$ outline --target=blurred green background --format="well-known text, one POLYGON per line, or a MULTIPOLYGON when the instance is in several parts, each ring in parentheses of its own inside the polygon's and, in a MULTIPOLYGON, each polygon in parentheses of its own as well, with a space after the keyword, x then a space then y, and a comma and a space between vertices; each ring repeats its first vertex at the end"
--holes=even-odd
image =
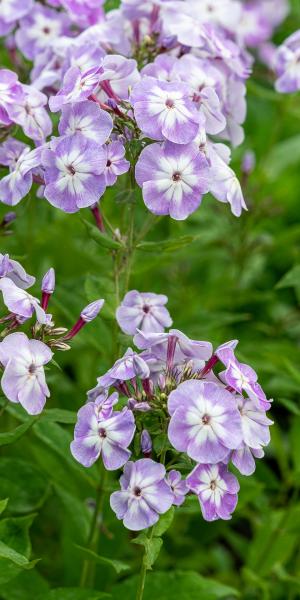
MULTIPOLYGON (((148 251, 136 250, 129 288, 167 294, 174 325, 191 337, 211 341, 215 346, 233 338, 239 338, 238 358, 254 366, 268 396, 274 398, 272 409, 272 441, 264 460, 258 461, 256 474, 249 478, 239 476, 241 487, 238 506, 231 522, 204 523, 197 501, 190 501, 177 511, 154 570, 148 577, 145 598, 190 600, 240 597, 250 600, 294 600, 300 597, 300 346, 300 246, 300 108, 299 95, 281 96, 275 94, 262 66, 257 66, 249 83, 245 144, 234 152, 233 168, 239 173, 243 152, 250 149, 256 154, 256 168, 243 187, 249 211, 237 220, 227 207, 206 195, 202 206, 186 222, 178 223, 163 217, 145 238, 158 243, 148 251), (179 249, 175 243, 166 249, 160 241, 194 235, 194 241, 179 249)), ((96 466, 87 471, 77 465, 68 451, 73 425, 54 422, 46 416, 11 445, 0 446, 0 498, 10 498, 0 526, 0 538, 22 554, 40 561, 33 570, 25 570, 6 559, 0 560, 0 600, 97 600, 111 593, 114 600, 133 598, 141 557, 141 548, 130 543, 131 536, 116 519, 106 501, 98 550, 99 555, 121 560, 129 566, 128 571, 113 563, 95 564, 95 592, 55 589, 78 587, 83 555, 76 545, 85 545, 98 475, 96 466)), ((71 326, 84 305, 98 297, 107 299, 103 315, 83 330, 74 341, 71 352, 56 354, 61 370, 52 366, 46 376, 52 393, 47 407, 76 411, 85 401, 86 390, 94 386, 97 377, 111 365, 118 344, 124 349, 128 341, 117 329, 112 316, 116 307, 111 255, 91 239, 81 217, 93 222, 89 210, 81 211, 81 215, 66 215, 37 197, 35 191, 16 207, 17 218, 12 227, 12 235, 0 238, 0 250, 20 260, 28 272, 40 278, 51 265, 56 269, 57 285, 51 304, 55 322, 61 326, 71 326)), ((125 233, 128 196, 111 189, 102 200, 103 210, 113 225, 125 233)), ((300 26, 300 3, 296 0, 289 17, 276 35, 276 44, 300 26)), ((1 432, 12 431, 25 419, 23 412, 12 410, 1 415, 1 432)), ((148 214, 138 194, 135 224, 136 232, 140 233, 148 214)), ((0 221, 8 209, 0 206, 0 221)), ((113 482, 113 476, 107 487, 107 499, 113 482)), ((8 64, 4 48, 2 64, 8 64)), ((39 295, 38 283, 33 291, 39 295)))

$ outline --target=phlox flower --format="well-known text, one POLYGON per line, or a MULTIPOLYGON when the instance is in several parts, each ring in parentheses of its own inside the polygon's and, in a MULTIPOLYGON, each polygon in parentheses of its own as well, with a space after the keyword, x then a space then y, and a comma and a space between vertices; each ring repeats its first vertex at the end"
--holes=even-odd
POLYGON ((275 68, 277 75, 277 79, 275 85, 277 91, 283 93, 292 93, 298 91, 300 88, 300 29, 288 37, 282 45, 278 49, 275 58, 275 68))
POLYGON ((36 55, 46 48, 57 38, 70 32, 70 21, 66 14, 62 12, 58 12, 50 8, 42 6, 38 3, 34 3, 33 9, 21 20, 19 28, 16 33, 16 44, 20 51, 30 60, 34 59, 36 55))
MULTIPOLYGON (((131 454, 128 448, 133 438, 135 430, 135 424, 133 414, 126 406, 122 411, 108 412, 102 411, 103 404, 97 402, 89 402, 80 409, 77 416, 77 421, 74 432, 74 439, 71 445, 71 450, 72 454, 76 460, 86 467, 90 467, 101 455, 104 465, 107 470, 115 470, 123 466, 128 460, 131 454)), ((115 396, 111 401, 111 406, 114 404, 115 396)))
POLYGON ((10 258, 8 254, 4 255, 0 253, 0 278, 5 277, 13 281, 14 284, 20 288, 26 289, 32 286, 35 282, 35 277, 28 275, 25 270, 19 262, 14 260, 10 258))
POLYGON ((21 126, 25 134, 30 138, 38 142, 43 142, 48 135, 52 132, 52 122, 44 106, 46 105, 48 101, 47 96, 32 86, 28 85, 22 85, 22 89, 24 93, 23 98, 15 102, 8 107, 8 113, 11 120, 21 126))
POLYGON ((9 400, 15 403, 20 403, 29 414, 34 415, 41 413, 45 404, 47 398, 50 394, 45 378, 44 369, 44 365, 50 362, 53 354, 47 345, 40 341, 32 339, 28 339, 24 333, 12 333, 4 338, 0 345, 0 362, 5 368, 1 381, 2 390, 9 400))
POLYGON ((64 104, 67 104, 73 102, 81 102, 85 100, 95 91, 99 84, 99 79, 101 71, 101 67, 98 66, 92 67, 82 73, 79 67, 73 66, 65 73, 62 86, 56 95, 49 98, 49 107, 52 112, 56 112, 60 110, 64 104))
POLYGON ((159 519, 160 515, 166 512, 171 506, 173 502, 173 494, 165 480, 166 471, 164 466, 148 458, 132 462, 127 463, 124 469, 124 474, 120 477, 121 490, 113 493, 110 498, 110 504, 118 519, 123 520, 123 523, 126 528, 134 531, 145 529, 155 524, 159 519))
POLYGON ((111 117, 108 113, 101 109, 97 103, 88 100, 78 103, 71 103, 63 106, 61 117, 58 128, 60 135, 70 135, 78 133, 100 145, 104 144, 110 135, 113 126, 113 122, 111 117))
POLYGON ((104 170, 104 174, 106 185, 110 186, 114 185, 119 175, 126 173, 130 167, 130 162, 125 159, 125 149, 122 143, 118 141, 113 141, 106 145, 105 149, 107 153, 106 165, 104 170))
POLYGON ((194 140, 198 133, 200 126, 203 122, 195 104, 190 100, 190 89, 186 84, 179 82, 166 82, 155 79, 151 77, 145 77, 143 80, 135 85, 131 94, 130 99, 133 106, 135 117, 138 125, 144 134, 155 140, 163 140, 165 139, 177 144, 187 144, 194 140))
POLYGON ((195 359, 203 361, 210 359, 212 352, 212 347, 211 343, 204 341, 192 340, 180 331, 172 328, 169 332, 159 333, 155 333, 138 330, 134 338, 134 343, 139 349, 151 351, 152 356, 163 361, 177 364, 181 364, 189 360, 195 359))
POLYGON ((150 293, 140 293, 134 289, 126 294, 120 306, 116 312, 116 317, 119 325, 123 332, 131 335, 135 334, 138 327, 141 331, 152 332, 162 332, 166 327, 170 327, 172 323, 169 313, 165 306, 168 300, 167 296, 150 293))
POLYGON ((197 462, 214 464, 225 459, 228 455, 230 450, 239 448, 242 441, 242 434, 241 419, 235 398, 221 386, 211 382, 190 380, 180 384, 169 396, 168 403, 168 408, 171 418, 168 430, 168 438, 177 451, 185 452, 197 462))
POLYGON ((121 359, 117 360, 111 369, 104 375, 98 378, 98 384, 104 388, 107 388, 119 382, 122 382, 130 380, 136 377, 140 377, 141 379, 145 379, 149 377, 150 371, 148 366, 141 356, 135 352, 129 347, 125 354, 121 359))
POLYGON ((0 35, 3 36, 8 34, 12 29, 15 25, 17 21, 29 13, 32 8, 33 4, 33 0, 2 0, 1 3, 0 28, 0 35))
MULTIPOLYGON (((14 103, 23 99, 24 93, 21 85, 18 79, 17 74, 10 70, 6 69, 0 69, 0 125, 10 125, 12 121, 9 116, 8 111, 9 109, 14 103)), ((0 18, 0 27, 1 25, 1 16, 0 18)), ((1 9, 2 11, 2 4, 1 9)))
POLYGON ((185 480, 181 479, 181 473, 176 470, 172 470, 167 473, 166 481, 170 486, 171 490, 174 495, 173 504, 176 506, 181 506, 185 499, 185 497, 189 490, 189 488, 185 480))
POLYGON ((40 323, 45 324, 49 321, 49 319, 40 305, 40 301, 29 293, 24 289, 22 289, 15 284, 13 280, 8 277, 4 277, 0 279, 0 290, 2 293, 4 303, 10 312, 26 319, 31 318, 35 311, 37 319, 40 323))
POLYGON ((237 494, 239 490, 239 483, 235 476, 229 472, 224 464, 220 463, 215 465, 199 464, 195 468, 188 476, 186 481, 189 487, 198 497, 204 519, 208 521, 213 521, 220 518, 226 520, 231 519, 231 514, 234 510, 237 504, 237 494))
POLYGON ((158 215, 168 215, 177 220, 185 219, 198 208, 202 199, 202 195, 208 192, 209 186, 209 173, 207 160, 196 144, 180 145, 167 142, 161 145, 157 143, 149 145, 142 151, 136 166, 135 176, 137 182, 142 189, 144 202, 150 211, 158 215))
MULTIPOLYGON (((2 178, 0 181, 0 202, 13 206, 19 203, 27 194, 31 188, 32 184, 32 171, 40 165, 40 150, 39 148, 32 150, 27 146, 20 144, 18 148, 15 146, 13 151, 5 158, 9 160, 10 173, 2 178)), ((1 157, 2 153, 0 148, 0 161, 2 162, 1 157)), ((5 143, 7 144, 6 149, 8 146, 8 141, 5 143)), ((12 151, 12 146, 10 148, 12 151)))
POLYGON ((233 356, 228 362, 227 369, 220 374, 221 379, 238 393, 240 394, 244 391, 248 394, 249 398, 255 402, 257 406, 263 410, 268 410, 271 405, 260 385, 257 383, 258 377, 255 371, 249 366, 247 364, 241 363, 233 356))
POLYGON ((46 199, 54 206, 68 213, 73 213, 84 207, 90 206, 99 200, 105 189, 105 181, 102 174, 106 163, 106 155, 103 148, 80 133, 60 138, 52 148, 46 149, 42 152, 41 158, 46 186, 44 193, 46 199))

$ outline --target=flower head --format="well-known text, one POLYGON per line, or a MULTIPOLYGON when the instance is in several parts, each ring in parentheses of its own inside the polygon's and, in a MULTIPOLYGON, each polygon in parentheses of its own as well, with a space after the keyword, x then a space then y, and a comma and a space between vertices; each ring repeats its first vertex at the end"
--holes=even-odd
POLYGON ((118 519, 122 519, 125 527, 134 531, 145 529, 155 524, 159 519, 160 515, 166 512, 171 506, 173 502, 173 494, 165 480, 166 471, 164 466, 150 459, 142 459, 135 462, 128 462, 124 469, 124 473, 120 479, 121 487, 121 491, 114 492, 111 496, 110 500, 110 504, 118 519))
POLYGON ((183 480, 179 471, 175 470, 171 470, 171 471, 167 473, 166 480, 170 487, 174 495, 173 504, 176 506, 181 506, 185 499, 185 497, 189 490, 189 488, 185 480, 183 480))
POLYGON ((24 333, 12 333, 6 337, 0 344, 0 362, 5 368, 1 381, 2 390, 9 400, 16 403, 20 403, 29 414, 34 415, 38 414, 42 411, 46 401, 50 394, 45 378, 44 367, 51 359, 53 354, 47 345, 40 341, 28 339, 24 333))
POLYGON ((39 300, 30 294, 24 289, 22 289, 15 284, 13 280, 8 277, 3 277, 0 281, 0 290, 3 296, 3 300, 7 308, 13 313, 26 319, 30 318, 35 311, 37 319, 40 323, 45 324, 48 322, 48 318, 43 309, 41 308, 39 300))
POLYGON ((205 464, 201 464, 197 465, 187 478, 187 483, 189 487, 198 497, 204 519, 208 521, 213 521, 220 518, 228 521, 237 504, 237 494, 239 490, 239 484, 235 476, 229 472, 224 464, 220 463, 215 465, 205 464))
POLYGON ((20 288, 26 289, 32 286, 35 282, 35 277, 28 275, 20 263, 10 258, 8 254, 4 255, 0 253, 0 278, 5 277, 13 281, 14 284, 20 288))
POLYGON ((70 135, 80 133, 90 140, 91 140, 98 144, 104 144, 108 138, 112 130, 113 124, 112 118, 108 113, 101 109, 97 103, 88 100, 78 103, 73 103, 67 104, 62 107, 62 113, 58 128, 61 136, 66 135, 70 135))
POLYGON ((120 306, 116 312, 116 318, 123 332, 132 335, 136 333, 137 329, 147 332, 163 332, 165 327, 170 327, 172 323, 169 313, 165 306, 168 300, 167 296, 150 293, 140 293, 134 289, 126 294, 120 306))

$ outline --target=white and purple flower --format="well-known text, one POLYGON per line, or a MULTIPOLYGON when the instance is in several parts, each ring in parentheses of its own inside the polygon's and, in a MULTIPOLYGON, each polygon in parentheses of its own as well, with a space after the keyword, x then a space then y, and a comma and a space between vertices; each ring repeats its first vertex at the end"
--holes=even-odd
POLYGON ((219 519, 229 520, 237 504, 239 487, 238 481, 234 475, 229 472, 224 464, 220 463, 215 465, 207 464, 201 464, 197 465, 187 478, 187 482, 189 489, 197 495, 199 500, 204 519, 208 521, 213 521, 219 519))
POLYGON ((168 300, 167 296, 150 293, 143 293, 133 290, 126 294, 120 306, 116 312, 116 317, 119 325, 123 332, 127 334, 134 335, 138 329, 147 332, 162 332, 167 327, 172 326, 172 320, 165 306, 168 300))

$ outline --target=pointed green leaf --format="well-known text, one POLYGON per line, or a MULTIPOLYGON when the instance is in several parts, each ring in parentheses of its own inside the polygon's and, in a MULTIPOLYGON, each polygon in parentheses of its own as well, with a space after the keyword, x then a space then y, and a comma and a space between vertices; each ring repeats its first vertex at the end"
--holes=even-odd
POLYGON ((82 219, 82 221, 86 227, 90 237, 98 244, 103 247, 107 249, 113 249, 117 250, 122 249, 123 245, 119 242, 113 239, 106 234, 101 232, 96 226, 92 225, 88 220, 82 219))
POLYGON ((129 569, 129 566, 121 561, 112 559, 105 557, 99 555, 93 551, 89 549, 76 544, 75 546, 80 553, 87 559, 93 561, 97 563, 106 565, 114 569, 117 574, 129 569))

